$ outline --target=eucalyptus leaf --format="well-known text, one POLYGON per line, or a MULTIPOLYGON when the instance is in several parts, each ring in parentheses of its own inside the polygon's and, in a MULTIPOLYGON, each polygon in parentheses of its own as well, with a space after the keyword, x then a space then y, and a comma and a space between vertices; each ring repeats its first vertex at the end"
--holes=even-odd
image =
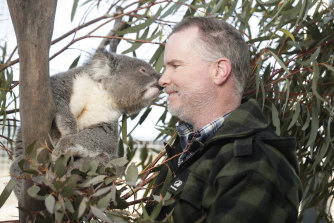
POLYGON ((45 200, 45 204, 46 208, 47 209, 49 213, 53 214, 54 213, 55 205, 55 199, 52 195, 48 195, 45 200))
POLYGON ((109 193, 105 196, 100 199, 97 204, 97 207, 102 210, 105 210, 109 205, 112 198, 112 192, 109 193))
POLYGON ((126 181, 127 184, 133 186, 137 185, 136 184, 136 183, 138 176, 138 170, 135 164, 136 163, 132 163, 128 166, 125 177, 126 181))
POLYGON ((78 4, 79 0, 74 0, 71 13, 71 20, 72 22, 75 15, 76 11, 78 7, 78 4))
POLYGON ((72 63, 69 68, 70 69, 77 67, 78 63, 80 59, 81 55, 79 55, 79 56, 75 58, 75 59, 72 63))
POLYGON ((291 32, 288 30, 282 28, 278 30, 282 31, 285 35, 286 36, 288 37, 291 38, 292 41, 295 42, 295 39, 291 32))
POLYGON ((117 166, 121 167, 125 166, 128 162, 128 160, 124 157, 119 157, 121 158, 114 159, 110 161, 108 165, 110 164, 115 167, 117 166))
POLYGON ((72 215, 75 211, 74 208, 71 202, 68 198, 64 198, 64 201, 66 210, 68 210, 72 215))
POLYGON ((278 110, 276 108, 274 104, 272 104, 272 117, 273 125, 275 126, 276 130, 276 134, 279 135, 280 135, 281 132, 280 127, 280 122, 278 110))
POLYGON ((78 221, 84 213, 86 209, 88 200, 86 197, 84 197, 81 202, 79 206, 78 213, 78 217, 77 215, 78 221))
POLYGON ((306 144, 307 148, 309 146, 313 147, 314 145, 314 143, 318 134, 319 125, 318 110, 317 106, 314 104, 312 107, 312 116, 311 125, 310 136, 306 144))
POLYGON ((294 126, 298 119, 300 114, 300 104, 301 103, 297 102, 294 114, 293 115, 292 119, 288 127, 288 131, 289 130, 294 126))
POLYGON ((290 74, 290 71, 289 70, 281 59, 273 52, 269 50, 269 53, 272 54, 272 55, 275 59, 285 71, 289 74, 290 74))
POLYGON ((92 206, 90 207, 92 212, 94 215, 95 216, 101 220, 109 223, 113 223, 113 221, 106 216, 100 209, 94 206, 92 206))
POLYGON ((29 187, 27 192, 31 197, 35 198, 39 197, 37 195, 40 190, 40 187, 36 185, 32 185, 30 188, 29 187))
POLYGON ((10 195, 13 189, 17 183, 17 182, 13 177, 7 184, 3 190, 0 196, 0 209, 6 201, 10 195))
POLYGON ((93 197, 97 197, 107 193, 111 191, 112 186, 107 186, 109 187, 102 188, 97 191, 93 194, 93 197))
POLYGON ((65 185, 61 193, 63 197, 68 197, 72 196, 72 195, 74 192, 76 188, 77 184, 78 181, 80 177, 78 175, 74 174, 75 175, 72 175, 66 180, 65 185))
POLYGON ((103 175, 99 175, 94 177, 90 179, 89 179, 84 182, 80 184, 77 185, 80 187, 88 187, 94 185, 95 185, 102 182, 105 178, 107 176, 103 175))

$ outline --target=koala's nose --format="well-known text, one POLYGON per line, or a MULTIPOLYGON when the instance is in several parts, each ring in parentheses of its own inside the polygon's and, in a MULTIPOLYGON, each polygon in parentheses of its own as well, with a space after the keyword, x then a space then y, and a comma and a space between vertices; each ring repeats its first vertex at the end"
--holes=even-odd
POLYGON ((160 90, 163 90, 165 88, 163 87, 158 84, 154 85, 160 90))

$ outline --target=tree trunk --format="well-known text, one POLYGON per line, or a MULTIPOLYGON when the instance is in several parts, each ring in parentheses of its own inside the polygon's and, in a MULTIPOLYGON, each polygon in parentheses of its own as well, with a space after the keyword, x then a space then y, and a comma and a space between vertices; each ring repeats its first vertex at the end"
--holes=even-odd
MULTIPOLYGON (((7 2, 17 38, 20 66, 20 89, 19 87, 21 125, 23 145, 25 149, 31 144, 36 141, 36 146, 41 146, 48 139, 48 135, 54 115, 55 108, 50 87, 49 72, 49 50, 53 29, 57 0, 8 0, 7 2)), ((25 183, 24 208, 30 212, 41 210, 41 204, 30 197, 27 193, 27 188, 32 184, 27 181, 25 183)), ((20 210, 20 222, 25 222, 28 217, 28 215, 20 210)))

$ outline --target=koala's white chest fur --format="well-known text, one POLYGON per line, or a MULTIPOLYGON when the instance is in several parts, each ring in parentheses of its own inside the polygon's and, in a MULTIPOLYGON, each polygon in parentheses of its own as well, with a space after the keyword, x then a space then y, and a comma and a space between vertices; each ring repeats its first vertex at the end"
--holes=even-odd
POLYGON ((117 107, 111 97, 103 87, 102 84, 96 82, 90 78, 87 74, 83 73, 75 78, 73 81, 73 93, 70 99, 70 110, 77 120, 77 125, 79 131, 90 126, 95 125, 99 123, 106 122, 108 123, 116 121, 120 117, 120 113, 117 109, 117 107))

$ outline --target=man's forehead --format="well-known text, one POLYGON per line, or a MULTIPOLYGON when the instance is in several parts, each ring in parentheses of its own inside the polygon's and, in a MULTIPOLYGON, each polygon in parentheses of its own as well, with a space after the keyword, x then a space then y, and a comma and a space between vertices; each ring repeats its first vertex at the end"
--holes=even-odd
POLYGON ((199 34, 199 28, 195 26, 191 26, 179 31, 174 33, 168 38, 167 43, 174 40, 175 39, 179 40, 180 39, 189 40, 187 41, 192 40, 197 38, 199 34))
POLYGON ((190 57, 195 53, 195 49, 194 44, 196 44, 197 38, 197 29, 196 27, 192 27, 172 34, 169 38, 166 45, 165 50, 165 62, 174 61, 178 61, 176 60, 182 61, 186 59, 185 56, 190 57))

